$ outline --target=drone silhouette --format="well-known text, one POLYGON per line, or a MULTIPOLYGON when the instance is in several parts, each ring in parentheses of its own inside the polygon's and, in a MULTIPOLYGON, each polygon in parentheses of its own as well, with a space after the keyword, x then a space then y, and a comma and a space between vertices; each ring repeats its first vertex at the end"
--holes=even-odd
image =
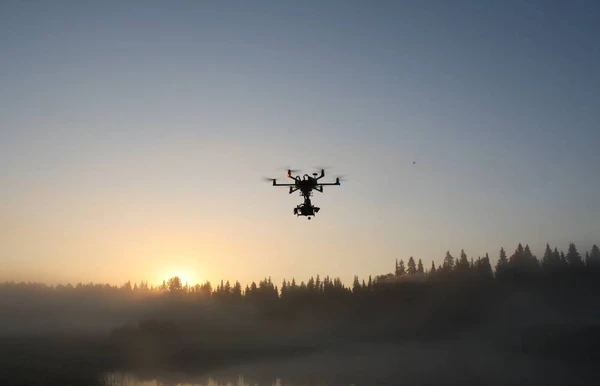
POLYGON ((288 169, 286 176, 294 181, 293 183, 277 183, 277 179, 269 178, 265 179, 272 182, 272 186, 280 186, 289 187, 289 195, 300 190, 300 196, 304 197, 304 202, 296 206, 292 212, 297 216, 306 216, 309 220, 319 212, 320 208, 313 205, 310 198, 313 194, 313 190, 323 193, 323 186, 341 186, 340 177, 336 178, 335 182, 319 182, 319 180, 325 176, 325 172, 322 168, 320 174, 316 173, 312 173, 312 176, 305 173, 301 179, 299 175, 294 176, 291 174, 299 171, 288 169))

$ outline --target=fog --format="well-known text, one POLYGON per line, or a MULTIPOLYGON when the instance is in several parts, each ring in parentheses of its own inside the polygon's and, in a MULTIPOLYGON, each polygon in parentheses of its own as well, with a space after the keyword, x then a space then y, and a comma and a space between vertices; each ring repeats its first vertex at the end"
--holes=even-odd
POLYGON ((298 285, 293 281, 278 288, 268 278, 242 289, 239 283, 184 287, 176 277, 158 288, 101 285, 51 286, 27 283, 5 283, 0 286, 0 384, 92 384, 101 385, 126 384, 123 378, 160 382, 164 384, 221 382, 237 384, 240 377, 252 384, 318 384, 339 385, 404 384, 487 384, 577 385, 596 384, 594 363, 600 359, 597 348, 600 343, 600 272, 592 265, 546 270, 542 266, 531 272, 518 267, 493 273, 485 259, 466 267, 432 273, 390 274, 355 282, 350 289, 338 279, 314 277, 298 285))

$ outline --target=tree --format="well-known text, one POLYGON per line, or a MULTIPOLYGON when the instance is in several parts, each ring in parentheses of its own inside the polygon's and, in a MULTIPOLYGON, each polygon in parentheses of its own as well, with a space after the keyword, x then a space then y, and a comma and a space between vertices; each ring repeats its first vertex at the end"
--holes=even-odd
POLYGON ((284 277, 281 287, 281 298, 283 298, 287 295, 287 291, 288 287, 285 279, 284 277))
POLYGON ((508 261, 506 253, 503 247, 501 247, 499 254, 499 259, 496 266, 496 275, 501 277, 501 276, 505 274, 508 267, 508 261))
POLYGON ((359 279, 357 275, 355 275, 354 278, 353 285, 352 289, 353 293, 357 293, 360 292, 361 288, 361 283, 360 285, 359 279))
POLYGON ((407 267, 408 267, 407 273, 410 275, 413 275, 417 273, 416 265, 413 257, 411 256, 408 261, 407 267))
POLYGON ((314 277, 311 276, 307 283, 307 290, 311 293, 313 293, 315 290, 315 282, 314 277))
POLYGON ((553 260, 557 262, 557 263, 561 261, 561 257, 559 252, 557 248, 555 247, 552 253, 552 256, 553 260))
POLYGON ((456 270, 460 272, 464 272, 468 271, 469 267, 469 262, 467 258, 467 256, 463 249, 462 248, 458 262, 456 264, 456 270))
POLYGON ((147 281, 141 281, 139 286, 139 290, 145 292, 149 291, 149 287, 147 281))
POLYGON ((529 275, 534 273, 538 270, 539 266, 537 259, 532 253, 528 245, 527 244, 524 248, 520 242, 512 256, 510 256, 509 261, 509 265, 511 273, 520 277, 523 275, 529 275))
POLYGON ((233 286, 232 293, 232 298, 238 300, 242 298, 242 288, 240 283, 238 282, 240 281, 236 281, 235 285, 233 286))
POLYGON ((577 250, 576 246, 572 241, 569 245, 568 250, 566 257, 566 260, 571 267, 581 267, 584 265, 581 256, 577 250))
POLYGON ((402 259, 399 261, 398 268, 396 274, 396 275, 401 276, 405 275, 406 273, 405 264, 404 266, 404 262, 402 259))
POLYGON ((449 272, 453 270, 454 268, 454 257, 449 253, 451 252, 447 251, 443 263, 443 270, 447 272, 449 272))
POLYGON ((176 292, 180 291, 182 287, 182 283, 180 278, 178 276, 174 276, 168 280, 168 282, 167 286, 170 292, 176 292))
POLYGON ((587 266, 590 258, 589 251, 586 251, 585 256, 585 260, 584 260, 586 264, 587 266))
POLYGON ((526 244, 526 245, 523 252, 524 257, 528 259, 535 259, 535 255, 534 257, 533 255, 528 244, 526 244))
POLYGON ((526 245, 523 252, 524 261, 524 265, 525 269, 529 272, 534 272, 538 270, 539 270, 539 262, 536 256, 533 255, 528 244, 526 244, 526 245))
POLYGON ((494 276, 488 253, 486 253, 486 256, 478 262, 477 269, 480 276, 487 279, 493 279, 494 276))
POLYGON ((589 254, 589 256, 586 262, 588 266, 589 267, 593 269, 600 270, 600 248, 595 244, 594 244, 589 254))
POLYGON ((524 256, 524 249, 521 243, 519 243, 514 253, 510 256, 509 260, 509 264, 513 266, 517 266, 523 260, 524 256))
POLYGON ((544 254, 542 260, 542 268, 546 270, 550 270, 554 268, 556 265, 554 260, 554 256, 551 249, 550 248, 548 243, 547 242, 544 254))
POLYGON ((419 259, 418 262, 417 269, 417 273, 420 274, 424 274, 424 269, 421 259, 419 259))
POLYGON ((210 281, 207 280, 200 288, 203 295, 204 296, 210 297, 212 293, 212 286, 210 282, 210 281))
POLYGON ((430 268, 430 274, 434 274, 436 273, 436 269, 435 264, 432 260, 431 270, 430 268))

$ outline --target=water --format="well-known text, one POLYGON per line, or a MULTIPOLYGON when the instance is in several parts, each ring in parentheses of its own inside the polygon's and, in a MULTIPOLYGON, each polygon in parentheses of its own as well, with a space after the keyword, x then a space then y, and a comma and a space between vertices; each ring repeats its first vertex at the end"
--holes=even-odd
MULTIPOLYGON (((157 379, 148 379, 129 373, 111 373, 106 376, 107 385, 114 386, 267 386, 299 386, 303 384, 299 383, 289 383, 277 378, 270 382, 265 380, 261 381, 245 379, 242 375, 237 376, 223 377, 216 379, 209 376, 202 377, 200 376, 196 377, 187 375, 164 375, 157 379)), ((325 386, 327 383, 311 383, 311 385, 321 385, 325 386)), ((353 386, 352 384, 346 386, 353 386)))
MULTIPOLYGON (((182 376, 172 375, 163 376, 158 379, 142 379, 145 378, 129 373, 111 373, 106 376, 107 385, 114 386, 259 386, 256 382, 245 380, 243 376, 238 376, 237 379, 224 380, 214 379, 210 377, 202 377, 184 376, 185 380, 177 379, 182 377, 182 376)), ((283 386, 281 379, 276 379, 270 384, 273 386, 283 386)))
POLYGON ((144 373, 107 373, 107 386, 300 386, 311 385, 336 386, 391 385, 456 385, 483 384, 491 386, 513 384, 544 385, 598 385, 588 365, 567 364, 560 358, 546 358, 513 352, 500 351, 475 342, 471 345, 461 341, 426 345, 422 344, 408 345, 355 345, 294 358, 253 362, 225 368, 209 370, 201 374, 179 373, 154 371, 144 373))

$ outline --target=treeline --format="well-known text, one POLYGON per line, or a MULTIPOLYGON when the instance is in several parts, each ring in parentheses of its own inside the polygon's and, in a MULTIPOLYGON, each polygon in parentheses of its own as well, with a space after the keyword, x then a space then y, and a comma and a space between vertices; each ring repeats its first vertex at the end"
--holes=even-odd
POLYGON ((357 275, 350 286, 344 284, 340 278, 323 277, 317 275, 299 283, 293 278, 289 280, 284 279, 280 285, 273 283, 270 277, 250 284, 243 287, 239 281, 232 282, 222 280, 215 286, 209 281, 196 285, 185 284, 176 276, 164 281, 159 285, 154 286, 145 281, 133 284, 129 281, 120 286, 94 283, 70 285, 70 284, 52 286, 38 283, 12 282, 0 283, 0 294, 6 295, 11 293, 23 295, 48 294, 65 294, 94 296, 139 297, 167 294, 176 294, 192 298, 222 300, 243 300, 268 302, 321 294, 326 295, 339 295, 362 294, 372 292, 379 287, 394 283, 449 281, 463 282, 467 280, 488 280, 498 282, 519 283, 546 278, 553 280, 567 279, 600 278, 600 249, 596 244, 582 256, 574 243, 570 243, 566 253, 547 245, 543 256, 539 258, 532 253, 529 246, 519 243, 513 253, 509 256, 504 248, 500 249, 497 262, 493 268, 489 255, 469 258, 463 249, 456 258, 447 250, 442 263, 437 268, 433 261, 426 269, 421 259, 408 258, 406 262, 402 259, 396 260, 393 272, 360 280, 357 275))

